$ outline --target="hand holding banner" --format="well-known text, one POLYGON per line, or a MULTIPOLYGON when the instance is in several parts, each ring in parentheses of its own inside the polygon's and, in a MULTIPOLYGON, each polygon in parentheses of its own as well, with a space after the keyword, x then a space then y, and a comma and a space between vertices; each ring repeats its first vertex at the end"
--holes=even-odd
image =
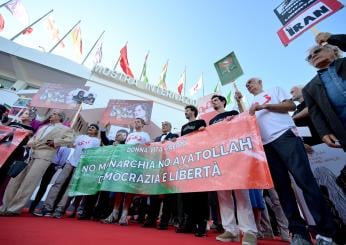
POLYGON ((87 149, 80 162, 71 182, 69 195, 90 195, 102 190, 110 191, 149 194, 157 194, 240 189, 261 189, 272 188, 273 186, 255 117, 244 113, 231 120, 208 126, 205 130, 196 132, 179 138, 175 142, 153 143, 148 146, 140 145, 119 145, 87 149))

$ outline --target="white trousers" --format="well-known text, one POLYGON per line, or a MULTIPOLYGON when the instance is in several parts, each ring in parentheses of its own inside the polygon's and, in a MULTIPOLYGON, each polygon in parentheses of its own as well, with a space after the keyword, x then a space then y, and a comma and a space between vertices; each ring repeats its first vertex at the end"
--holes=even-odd
POLYGON ((222 222, 222 224, 225 230, 233 233, 238 235, 239 231, 245 232, 250 232, 257 233, 257 229, 251 204, 248 190, 234 190, 237 208, 238 227, 236 222, 234 201, 232 195, 232 191, 226 190, 228 191, 219 191, 217 192, 220 210, 222 222))

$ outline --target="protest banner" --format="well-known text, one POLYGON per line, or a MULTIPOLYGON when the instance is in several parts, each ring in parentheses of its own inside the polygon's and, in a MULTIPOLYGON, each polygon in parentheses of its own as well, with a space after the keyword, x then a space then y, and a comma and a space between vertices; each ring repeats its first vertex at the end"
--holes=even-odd
POLYGON ((294 1, 286 1, 282 3, 279 7, 274 10, 279 19, 284 25, 277 33, 282 43, 286 46, 293 40, 318 23, 329 16, 340 10, 343 6, 339 1, 335 0, 304 0, 298 0, 294 1), (287 3, 285 6, 285 2, 287 3))
POLYGON ((312 171, 318 184, 325 187, 325 192, 330 200, 334 205, 342 219, 345 224, 346 222, 346 196, 343 191, 343 187, 338 184, 336 180, 341 174, 342 169, 346 167, 346 153, 342 149, 336 148, 332 148, 324 144, 320 144, 312 147, 314 151, 313 153, 308 155, 312 171))
POLYGON ((135 100, 109 100, 107 107, 104 112, 101 122, 104 124, 123 125, 127 125, 132 124, 135 118, 142 118, 146 123, 150 122, 153 104, 153 101, 135 100))
POLYGON ((2 125, 0 125, 0 153, 1 151, 0 158, 0 167, 1 167, 12 153, 17 147, 25 138, 29 133, 29 131, 22 129, 14 128, 2 125))
POLYGON ((218 74, 221 84, 224 85, 233 82, 239 77, 243 75, 243 71, 236 57, 234 52, 232 52, 226 56, 218 61, 214 63, 215 68, 218 74))
MULTIPOLYGON (((308 154, 311 169, 316 180, 321 189, 325 199, 332 203, 334 208, 337 210, 339 216, 345 224, 346 222, 346 196, 343 189, 346 187, 338 184, 337 178, 341 175, 341 171, 345 168, 346 164, 346 153, 341 149, 336 148, 332 148, 323 143, 318 145, 312 146, 313 150, 312 154, 308 154)), ((297 196, 297 200, 300 206, 305 219, 309 225, 315 225, 315 221, 314 221, 305 201, 302 191, 292 180, 294 189, 297 196)))
POLYGON ((146 194, 157 194, 191 192, 242 189, 263 189, 272 188, 273 185, 255 118, 247 113, 242 113, 230 121, 225 121, 209 126, 204 129, 179 138, 175 142, 167 141, 163 143, 152 143, 148 145, 122 145, 93 148, 85 151, 75 172, 70 185, 69 195, 90 195, 102 190, 107 191, 146 194))
POLYGON ((89 95, 87 92, 89 89, 89 87, 83 86, 75 86, 71 85, 48 83, 44 83, 40 88, 36 95, 33 98, 30 104, 32 106, 43 108, 67 109, 76 110, 80 107, 78 106, 85 101, 94 103, 94 97, 89 95))

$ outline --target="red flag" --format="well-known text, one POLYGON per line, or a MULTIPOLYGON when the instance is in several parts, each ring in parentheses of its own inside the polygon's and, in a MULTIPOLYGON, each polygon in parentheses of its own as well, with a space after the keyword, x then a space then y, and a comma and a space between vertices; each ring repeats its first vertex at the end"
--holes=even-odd
POLYGON ((120 65, 122 69, 125 74, 132 78, 134 77, 132 72, 129 66, 128 58, 127 57, 127 45, 125 45, 120 51, 120 65))
POLYGON ((26 34, 31 34, 33 30, 30 26, 29 28, 27 28, 22 32, 24 36, 26 34))
POLYGON ((5 21, 2 15, 0 13, 0 32, 2 32, 5 26, 5 21))
POLYGON ((179 95, 181 95, 184 87, 185 86, 186 78, 186 69, 182 74, 178 81, 177 86, 177 90, 179 95))

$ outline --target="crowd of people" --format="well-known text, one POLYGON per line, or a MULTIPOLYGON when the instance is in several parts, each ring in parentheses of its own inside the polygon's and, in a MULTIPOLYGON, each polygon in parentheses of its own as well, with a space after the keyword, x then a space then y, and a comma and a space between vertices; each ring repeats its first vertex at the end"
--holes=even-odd
MULTIPOLYGON (((107 138, 105 129, 96 124, 90 124, 86 133, 76 137, 71 128, 63 125, 64 113, 54 109, 47 122, 36 129, 32 125, 30 110, 25 110, 20 118, 19 122, 10 122, 7 126, 23 128, 32 132, 22 143, 6 162, 10 164, 18 158, 23 158, 25 149, 30 148, 31 153, 28 165, 18 176, 13 178, 7 183, 4 174, 5 164, 2 170, 1 181, 7 185, 0 209, 0 216, 12 216, 21 214, 37 186, 40 186, 35 198, 31 203, 29 212, 36 216, 63 218, 67 209, 71 211, 70 217, 97 220, 105 224, 129 225, 129 219, 142 223, 143 227, 164 230, 173 224, 177 233, 192 233, 197 237, 206 236, 209 228, 221 233, 215 239, 222 242, 240 242, 244 245, 255 245, 258 239, 272 238, 276 235, 293 245, 307 245, 312 244, 311 234, 315 234, 316 245, 342 244, 346 243, 345 232, 345 225, 321 191, 311 170, 307 154, 312 152, 312 146, 323 142, 331 147, 346 149, 346 60, 340 56, 341 50, 346 51, 346 35, 332 35, 328 33, 319 33, 316 38, 317 45, 310 49, 307 61, 318 69, 316 76, 305 86, 296 86, 291 89, 290 95, 280 87, 265 90, 263 81, 255 76, 246 82, 246 88, 254 97, 252 105, 247 113, 256 117, 269 167, 275 188, 267 190, 226 190, 211 192, 182 193, 146 196, 127 193, 116 193, 101 191, 95 195, 68 197, 68 186, 74 171, 78 165, 83 150, 89 148, 122 144, 148 144, 152 142, 174 141, 179 137, 185 136, 225 120, 230 121, 240 113, 245 112, 241 102, 242 94, 238 91, 234 94, 240 110, 226 111, 227 99, 220 95, 213 95, 210 101, 217 115, 208 122, 198 118, 198 109, 192 105, 185 106, 185 116, 188 122, 182 126, 180 134, 172 133, 172 126, 170 122, 162 121, 162 134, 153 139, 144 131, 145 122, 141 117, 134 118, 133 131, 119 130, 113 140, 107 138), (314 227, 309 227, 301 214, 292 185, 291 176, 302 191, 305 201, 316 224, 314 227), (59 168, 61 170, 40 209, 39 204, 53 176, 59 168), (308 126, 312 137, 299 137, 296 126, 308 126), (293 101, 299 102, 298 107, 293 101), (288 112, 294 112, 292 116, 288 112)), ((345 194, 346 172, 345 168, 336 181, 345 194)))

